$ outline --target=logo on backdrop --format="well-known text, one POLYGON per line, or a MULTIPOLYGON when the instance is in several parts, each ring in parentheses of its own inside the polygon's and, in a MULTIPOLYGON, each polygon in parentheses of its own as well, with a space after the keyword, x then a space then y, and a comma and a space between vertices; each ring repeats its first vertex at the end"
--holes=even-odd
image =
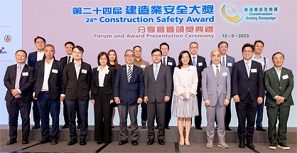
POLYGON ((237 12, 236 8, 230 5, 223 5, 222 10, 221 8, 221 12, 225 19, 233 23, 237 23, 241 21, 243 17, 242 16, 237 14, 237 12))
POLYGON ((6 48, 2 47, 1 46, 0 53, 1 54, 7 54, 7 51, 3 50, 6 48))
POLYGON ((12 38, 10 35, 5 35, 4 38, 5 43, 6 42, 10 42, 12 38))

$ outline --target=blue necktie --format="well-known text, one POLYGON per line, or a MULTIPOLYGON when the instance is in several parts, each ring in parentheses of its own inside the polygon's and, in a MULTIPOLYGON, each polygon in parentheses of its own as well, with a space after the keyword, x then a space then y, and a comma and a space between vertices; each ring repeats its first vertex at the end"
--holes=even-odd
POLYGON ((192 57, 192 61, 194 67, 195 66, 197 65, 196 61, 196 57, 192 57))
POLYGON ((157 79, 158 73, 158 65, 156 65, 155 68, 154 77, 156 82, 157 79))

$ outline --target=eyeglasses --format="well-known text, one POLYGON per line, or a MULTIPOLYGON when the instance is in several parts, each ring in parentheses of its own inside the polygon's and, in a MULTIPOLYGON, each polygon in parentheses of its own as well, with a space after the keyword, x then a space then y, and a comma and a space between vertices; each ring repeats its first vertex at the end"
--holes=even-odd
POLYGON ((132 55, 125 55, 125 57, 134 57, 133 53, 132 55))
POLYGON ((154 57, 159 57, 163 55, 153 55, 155 54, 151 55, 154 57))

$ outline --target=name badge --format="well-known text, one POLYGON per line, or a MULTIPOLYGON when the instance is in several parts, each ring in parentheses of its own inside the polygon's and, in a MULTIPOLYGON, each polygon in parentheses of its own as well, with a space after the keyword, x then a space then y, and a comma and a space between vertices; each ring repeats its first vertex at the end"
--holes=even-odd
POLYGON ((52 69, 52 73, 58 73, 58 70, 54 69, 52 69))
POLYGON ((223 72, 222 74, 223 76, 227 76, 227 72, 223 72))
POLYGON ((257 73, 257 69, 251 69, 251 73, 257 73))
POLYGON ((28 76, 28 72, 24 72, 23 71, 22 76, 28 76))
POLYGON ((231 66, 232 68, 232 63, 227 63, 227 66, 231 66))
POLYGON ((87 70, 83 69, 82 68, 81 73, 86 74, 87 74, 87 70))
POLYGON ((203 63, 201 62, 197 64, 199 65, 197 66, 203 66, 203 63))
POLYGON ((146 68, 146 65, 141 65, 141 68, 146 68))
POLYGON ((285 80, 289 78, 287 74, 282 76, 283 80, 285 80))
POLYGON ((168 62, 168 65, 172 66, 172 62, 168 62))

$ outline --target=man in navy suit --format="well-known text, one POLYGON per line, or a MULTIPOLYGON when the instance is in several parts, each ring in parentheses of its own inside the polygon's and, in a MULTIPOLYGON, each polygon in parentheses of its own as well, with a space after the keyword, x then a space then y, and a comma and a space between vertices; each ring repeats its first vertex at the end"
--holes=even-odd
MULTIPOLYGON (((45 48, 46 41, 43 37, 37 36, 34 40, 35 45, 37 49, 37 51, 33 52, 28 55, 28 65, 33 68, 35 69, 37 61, 39 61, 45 59, 44 50, 44 46, 45 48)), ((40 128, 40 116, 36 100, 33 100, 33 119, 35 124, 32 128, 32 129, 36 129, 40 128)))
POLYGON ((263 102, 264 92, 264 88, 262 66, 260 63, 253 61, 252 58, 254 50, 254 46, 248 43, 243 45, 242 49, 242 53, 243 59, 235 63, 233 68, 232 75, 232 93, 236 108, 238 120, 238 129, 237 131, 239 139, 239 148, 245 148, 245 140, 246 140, 248 148, 253 149, 256 147, 253 144, 253 139, 255 120, 255 116, 257 111, 257 107, 263 102))
MULTIPOLYGON (((235 58, 229 55, 227 55, 228 49, 228 43, 224 41, 220 41, 222 42, 219 42, 218 47, 219 52, 220 50, 221 56, 221 65, 226 66, 229 70, 230 74, 232 74, 232 70, 235 62, 235 58)), ((224 120, 225 124, 225 130, 230 131, 231 131, 231 127, 230 129, 229 125, 231 121, 231 104, 229 103, 226 107, 225 122, 224 120)))
MULTIPOLYGON (((162 52, 162 58, 161 60, 163 65, 166 65, 170 67, 170 71, 173 77, 174 68, 176 67, 176 64, 175 59, 169 56, 168 55, 169 51, 169 47, 168 43, 164 42, 160 44, 160 49, 162 52)), ((171 99, 164 105, 166 105, 165 112, 165 129, 171 129, 169 128, 169 124, 171 117, 171 109, 172 101, 171 99)), ((172 89, 170 97, 172 97, 173 89, 173 80, 172 82, 172 89)), ((157 120, 158 122, 158 117, 157 120)), ((157 127, 158 129, 158 124, 157 127)))
POLYGON ((88 116, 89 96, 89 92, 91 88, 92 74, 92 70, 89 64, 82 61, 82 57, 85 50, 80 46, 75 46, 73 49, 72 55, 75 61, 66 65, 63 71, 63 81, 62 100, 66 99, 65 102, 68 112, 69 127, 70 139, 68 145, 74 145, 77 141, 77 137, 75 119, 75 113, 78 109, 81 120, 79 124, 81 125, 80 132, 80 145, 86 145, 86 139, 88 131, 88 116))
POLYGON ((30 116, 29 118, 30 113, 33 89, 34 77, 34 69, 26 64, 27 55, 26 51, 22 50, 18 50, 15 54, 15 59, 16 57, 17 64, 12 65, 8 66, 4 77, 4 84, 7 89, 6 95, 5 97, 7 109, 9 117, 9 133, 10 139, 7 143, 8 146, 17 142, 17 137, 18 117, 19 111, 22 119, 22 144, 27 144, 29 143, 28 139, 30 131, 30 116))
POLYGON ((138 127, 137 120, 138 104, 142 104, 144 93, 144 79, 143 72, 141 68, 133 65, 134 59, 134 53, 131 49, 125 51, 125 58, 126 64, 118 68, 115 81, 114 88, 114 97, 115 101, 118 105, 118 109, 120 118, 120 140, 119 145, 123 145, 128 142, 127 121, 127 116, 129 112, 131 123, 131 133, 132 145, 138 145, 138 127))
POLYGON ((44 51, 46 58, 36 63, 35 74, 35 79, 36 81, 34 86, 34 90, 33 97, 37 102, 38 107, 41 119, 41 131, 42 139, 40 142, 41 144, 51 142, 52 146, 53 145, 57 144, 59 133, 59 121, 60 105, 62 86, 62 72, 63 68, 62 64, 58 61, 54 59, 55 49, 53 45, 47 44, 45 47, 44 51), (52 124, 51 131, 50 133, 49 120, 49 114, 51 114, 52 120, 52 124))
POLYGON ((197 95, 198 103, 199 116, 196 116, 195 119, 195 125, 196 129, 201 130, 202 130, 201 126, 202 118, 201 108, 202 100, 202 73, 203 69, 207 67, 207 65, 204 57, 200 56, 197 54, 199 49, 198 43, 196 42, 192 42, 189 44, 189 48, 193 64, 194 67, 195 65, 197 69, 198 79, 197 95))

